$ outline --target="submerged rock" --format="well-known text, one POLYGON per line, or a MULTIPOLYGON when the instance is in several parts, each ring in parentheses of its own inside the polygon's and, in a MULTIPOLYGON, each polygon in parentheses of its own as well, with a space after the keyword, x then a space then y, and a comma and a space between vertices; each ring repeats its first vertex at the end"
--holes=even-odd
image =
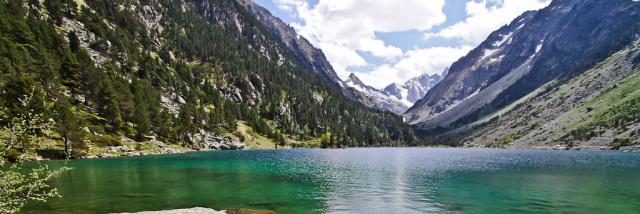
POLYGON ((148 211, 133 213, 120 213, 123 214, 276 214, 272 211, 261 210, 241 209, 230 209, 223 211, 217 211, 209 208, 195 207, 197 208, 179 209, 172 210, 156 211, 148 211))
POLYGON ((225 214, 228 212, 222 211, 217 211, 209 208, 205 208, 197 207, 196 208, 182 209, 169 210, 161 211, 149 211, 133 213, 121 213, 124 214, 225 214))

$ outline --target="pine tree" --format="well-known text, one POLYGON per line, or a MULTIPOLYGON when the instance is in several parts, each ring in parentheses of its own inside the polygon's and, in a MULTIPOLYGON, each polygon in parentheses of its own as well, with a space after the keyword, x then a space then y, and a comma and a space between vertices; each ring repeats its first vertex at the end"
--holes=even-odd
POLYGON ((63 17, 63 12, 61 8, 62 2, 61 4, 60 0, 46 0, 45 3, 45 5, 49 14, 56 24, 56 25, 60 25, 62 23, 63 17))
POLYGON ((122 127, 123 122, 121 114, 117 100, 117 96, 115 93, 112 83, 109 78, 104 78, 100 83, 98 87, 97 94, 97 100, 96 102, 98 113, 107 120, 108 125, 107 130, 115 133, 119 131, 122 127))
POLYGON ((136 139, 139 141, 143 141, 145 137, 148 133, 151 128, 151 121, 149 117, 147 102, 142 91, 138 90, 135 92, 134 101, 135 105, 134 112, 134 121, 136 132, 136 139))
POLYGON ((77 85, 80 74, 80 66, 76 57, 72 52, 66 51, 63 57, 63 61, 60 70, 60 75, 63 81, 63 84, 70 87, 74 87, 74 89, 77 85))
POLYGON ((286 146, 286 139, 284 135, 284 134, 279 131, 278 130, 276 134, 277 138, 276 139, 278 144, 281 146, 286 146))
POLYGON ((82 148, 83 143, 84 139, 84 132, 81 128, 81 122, 74 114, 69 103, 64 99, 60 99, 54 107, 55 109, 55 120, 57 124, 56 129, 60 135, 64 144, 65 155, 67 159, 72 157, 73 153, 79 153, 78 149, 82 148))
POLYGON ((68 37, 70 50, 74 53, 77 53, 80 49, 80 41, 75 31, 71 31, 73 32, 69 32, 67 36, 68 37))

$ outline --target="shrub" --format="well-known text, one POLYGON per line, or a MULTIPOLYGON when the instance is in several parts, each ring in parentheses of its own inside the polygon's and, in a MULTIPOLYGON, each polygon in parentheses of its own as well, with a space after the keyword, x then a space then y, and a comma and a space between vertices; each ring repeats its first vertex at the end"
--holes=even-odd
POLYGON ((99 135, 94 135, 89 137, 89 140, 95 144, 102 147, 113 146, 122 146, 122 144, 120 140, 113 136, 109 135, 105 135, 97 136, 99 135))
POLYGON ((11 162, 17 162, 19 161, 22 154, 18 149, 12 148, 6 155, 6 159, 11 162))
POLYGON ((623 138, 618 138, 614 139, 614 140, 611 144, 611 146, 614 148, 612 149, 618 150, 622 147, 624 146, 628 146, 633 145, 633 143, 630 137, 625 137, 623 138))

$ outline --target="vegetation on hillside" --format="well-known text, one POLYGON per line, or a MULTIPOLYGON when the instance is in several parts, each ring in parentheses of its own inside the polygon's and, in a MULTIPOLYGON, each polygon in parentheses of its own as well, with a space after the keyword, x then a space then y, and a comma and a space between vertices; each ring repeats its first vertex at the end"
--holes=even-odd
POLYGON ((618 148, 621 146, 627 146, 632 144, 632 138, 637 139, 638 130, 630 130, 640 122, 640 89, 640 77, 637 73, 624 81, 614 86, 586 104, 586 111, 592 112, 591 116, 576 125, 565 138, 580 140, 590 140, 591 138, 600 136, 609 131, 614 131, 616 135, 628 132, 628 136, 620 139, 615 139, 611 146, 618 148))
POLYGON ((411 129, 402 122, 401 118, 390 113, 372 110, 346 99, 323 80, 297 63, 279 42, 233 0, 211 1, 184 4, 177 0, 106 1, 92 0, 79 4, 69 0, 46 0, 42 2, 34 1, 0 1, 0 106, 7 108, 7 116, 0 121, 0 125, 9 126, 14 118, 26 113, 26 109, 18 106, 20 97, 33 93, 33 98, 28 109, 54 121, 55 127, 35 134, 48 144, 31 143, 19 146, 17 152, 26 153, 44 149, 64 151, 62 156, 74 158, 86 155, 88 148, 122 145, 123 137, 140 141, 157 139, 165 143, 188 146, 193 143, 194 134, 204 131, 220 135, 235 132, 237 121, 243 121, 257 133, 285 145, 287 140, 308 141, 322 137, 333 147, 351 146, 414 145, 418 143, 411 129), (156 14, 158 27, 150 28, 148 14, 156 14), (207 9, 216 9, 222 12, 213 17, 201 12, 207 9), (277 55, 282 55, 285 61, 276 60, 277 55))

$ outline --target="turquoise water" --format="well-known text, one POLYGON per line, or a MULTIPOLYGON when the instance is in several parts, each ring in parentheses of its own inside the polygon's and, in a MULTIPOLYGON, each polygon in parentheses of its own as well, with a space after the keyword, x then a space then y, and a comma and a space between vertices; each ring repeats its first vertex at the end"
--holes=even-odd
MULTIPOLYGON (((271 210, 281 213, 438 213, 447 211, 462 213, 640 213, 640 153, 567 151, 401 148, 378 148, 374 149, 250 151, 224 151, 127 158, 69 161, 67 165, 75 168, 54 182, 64 197, 44 203, 32 203, 25 209, 24 213, 95 213, 126 212, 197 207, 207 207, 216 209, 241 208, 271 210)), ((47 162, 54 167, 63 165, 62 161, 47 162)))

